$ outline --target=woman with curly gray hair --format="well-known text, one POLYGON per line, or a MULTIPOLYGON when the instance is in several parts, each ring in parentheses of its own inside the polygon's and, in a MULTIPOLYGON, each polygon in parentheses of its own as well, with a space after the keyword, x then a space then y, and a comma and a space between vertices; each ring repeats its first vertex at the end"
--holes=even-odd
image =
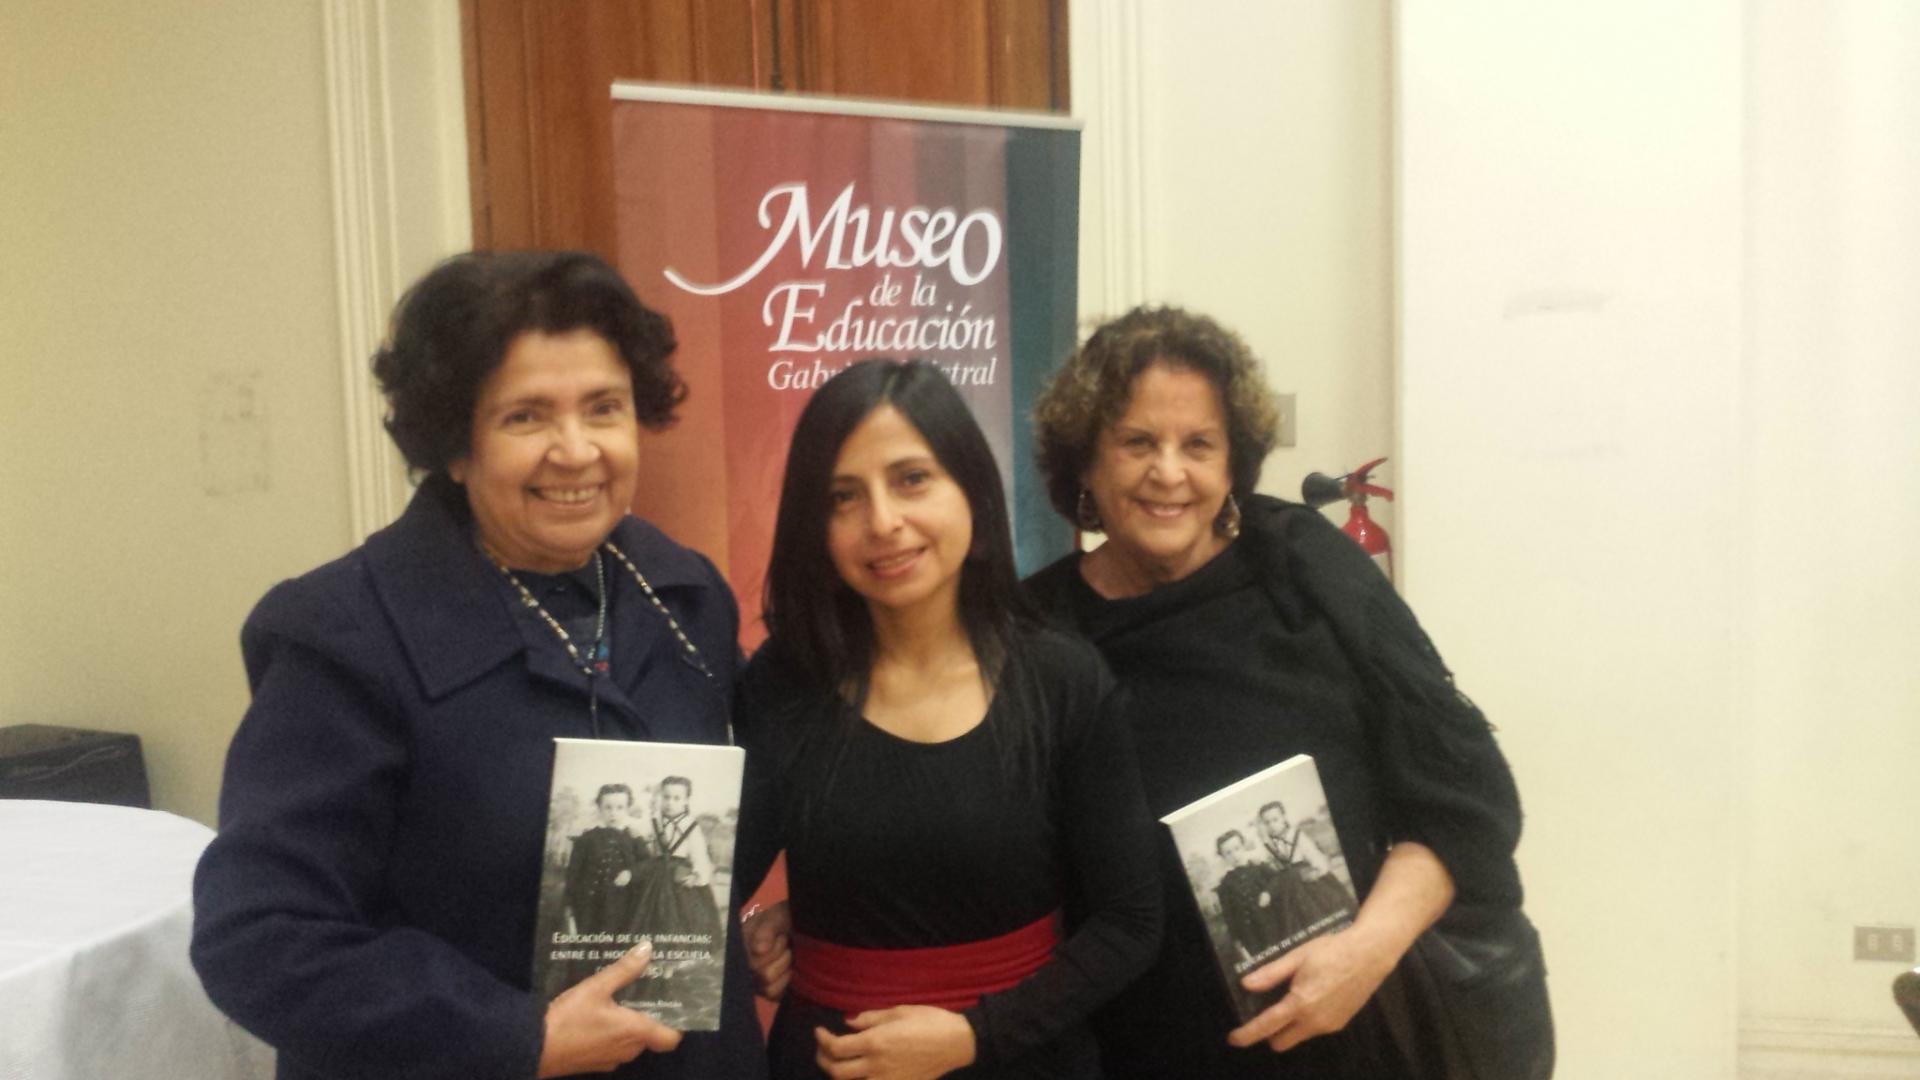
POLYGON ((1377 994, 1417 938, 1459 898, 1517 910, 1521 887, 1512 857, 1521 818, 1511 774, 1480 713, 1459 693, 1413 617, 1366 555, 1316 512, 1255 493, 1262 463, 1275 441, 1276 411, 1257 361, 1240 337, 1207 317, 1168 307, 1147 307, 1102 325, 1054 377, 1036 406, 1038 458, 1054 507, 1084 530, 1106 534, 1100 547, 1064 558, 1029 579, 1030 594, 1055 621, 1098 645, 1124 688, 1151 811, 1158 816, 1300 752, 1315 757, 1361 907, 1351 927, 1307 941, 1252 971, 1233 993, 1265 994, 1265 1007, 1239 1027, 1205 928, 1177 861, 1168 861, 1166 942, 1154 967, 1097 1019, 1105 1071, 1112 1077, 1410 1078, 1424 1074, 1430 1052, 1395 1042, 1377 994))

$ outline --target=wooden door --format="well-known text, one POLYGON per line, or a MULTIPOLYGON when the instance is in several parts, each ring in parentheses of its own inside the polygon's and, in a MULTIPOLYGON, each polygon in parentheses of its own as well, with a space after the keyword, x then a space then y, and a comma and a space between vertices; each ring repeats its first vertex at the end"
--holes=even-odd
POLYGON ((474 239, 476 249, 582 248, 614 259, 610 84, 618 79, 906 100, 930 103, 1062 111, 1067 109, 1066 0, 463 0, 474 239))
POLYGON ((1066 6, 1063 0, 944 0, 904 3, 899 0, 785 0, 792 11, 790 64, 796 89, 814 93, 909 100, 932 103, 1061 111, 1067 110, 1066 6))

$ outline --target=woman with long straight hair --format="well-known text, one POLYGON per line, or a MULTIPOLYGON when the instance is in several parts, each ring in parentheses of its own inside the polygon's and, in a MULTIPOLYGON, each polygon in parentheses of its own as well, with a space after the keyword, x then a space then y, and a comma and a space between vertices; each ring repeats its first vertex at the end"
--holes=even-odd
POLYGON ((793 932, 793 975, 769 1043, 773 1076, 878 1077, 1098 1077, 1098 1055, 1084 1020, 1144 967, 1157 950, 1160 903, 1153 840, 1130 747, 1109 700, 1113 681, 1090 646, 1031 622, 1020 608, 1003 487, 987 441, 951 383, 930 363, 871 360, 850 366, 817 391, 799 418, 786 469, 765 596, 769 640, 749 666, 738 695, 736 727, 749 756, 737 866, 743 881, 756 882, 779 850, 787 851, 793 932))

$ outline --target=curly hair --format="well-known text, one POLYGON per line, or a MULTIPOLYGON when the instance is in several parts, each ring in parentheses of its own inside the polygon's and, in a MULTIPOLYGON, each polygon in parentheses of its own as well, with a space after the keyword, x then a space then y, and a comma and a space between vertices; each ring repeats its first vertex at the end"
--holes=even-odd
POLYGON ((1100 434, 1120 417, 1130 401, 1136 378, 1157 362, 1190 369, 1208 378, 1218 392, 1225 414, 1232 493, 1242 500, 1252 493, 1277 436, 1278 410, 1257 360, 1239 336, 1208 317, 1169 306, 1141 306, 1100 326, 1051 378, 1035 404, 1036 460, 1054 509, 1073 522, 1084 476, 1094 459, 1100 434))
POLYGON ((459 254, 442 262, 409 289, 395 308, 389 339, 374 355, 371 366, 389 406, 385 426, 410 468, 425 474, 439 474, 470 451, 473 412, 485 379, 500 365, 514 340, 528 331, 556 334, 585 328, 607 341, 632 374, 635 418, 649 430, 669 426, 687 388, 667 360, 678 345, 668 319, 644 306, 617 271, 593 254, 577 252, 523 251, 459 254))

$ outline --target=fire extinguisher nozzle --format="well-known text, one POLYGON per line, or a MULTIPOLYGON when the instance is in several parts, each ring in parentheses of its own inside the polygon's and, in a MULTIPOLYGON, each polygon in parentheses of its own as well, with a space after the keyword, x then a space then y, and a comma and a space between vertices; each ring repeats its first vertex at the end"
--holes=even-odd
POLYGON ((1345 497, 1343 478, 1329 476, 1319 472, 1312 472, 1304 479, 1301 486, 1302 503, 1313 508, 1320 508, 1339 501, 1345 497))

